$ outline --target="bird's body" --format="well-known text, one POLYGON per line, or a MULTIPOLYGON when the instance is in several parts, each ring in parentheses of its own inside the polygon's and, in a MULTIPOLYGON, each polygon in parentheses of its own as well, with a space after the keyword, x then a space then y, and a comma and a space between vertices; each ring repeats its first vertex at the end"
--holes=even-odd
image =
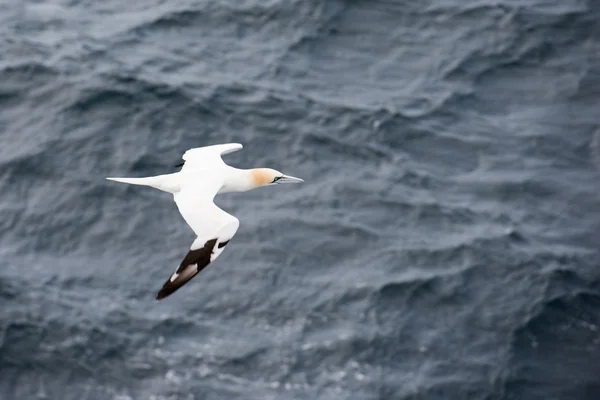
POLYGON ((218 257, 235 234, 239 226, 238 219, 222 210, 214 204, 213 199, 217 194, 232 192, 243 192, 271 184, 304 182, 300 179, 287 176, 275 170, 266 168, 250 169, 239 169, 226 165, 221 158, 222 155, 242 149, 242 144, 232 143, 190 149, 184 153, 182 169, 177 173, 141 178, 106 178, 114 181, 131 184, 149 186, 173 194, 175 202, 182 216, 197 236, 191 246, 189 251, 177 269, 165 283, 156 298, 161 299, 173 293, 218 257))

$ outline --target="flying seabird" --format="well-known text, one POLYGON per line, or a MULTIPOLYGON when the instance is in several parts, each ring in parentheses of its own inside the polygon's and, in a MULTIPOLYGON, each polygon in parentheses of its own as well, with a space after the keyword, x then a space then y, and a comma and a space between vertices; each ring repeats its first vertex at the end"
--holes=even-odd
POLYGON ((239 226, 239 220, 216 206, 212 200, 218 194, 230 192, 243 192, 263 186, 285 183, 303 183, 302 179, 285 175, 276 170, 267 168, 239 169, 226 165, 220 156, 240 150, 244 147, 237 143, 230 143, 189 149, 182 156, 181 170, 176 173, 140 178, 105 178, 114 181, 137 185, 149 186, 172 194, 181 215, 197 236, 183 260, 177 269, 165 283, 156 296, 158 300, 165 298, 180 288, 219 256, 235 234, 239 226))

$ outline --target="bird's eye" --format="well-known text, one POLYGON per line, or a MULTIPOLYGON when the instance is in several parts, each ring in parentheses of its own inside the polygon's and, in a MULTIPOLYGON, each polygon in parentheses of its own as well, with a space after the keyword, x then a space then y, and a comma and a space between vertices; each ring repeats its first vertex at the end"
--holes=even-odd
POLYGON ((272 183, 276 183, 278 180, 282 178, 283 177, 275 177, 272 182, 272 183))

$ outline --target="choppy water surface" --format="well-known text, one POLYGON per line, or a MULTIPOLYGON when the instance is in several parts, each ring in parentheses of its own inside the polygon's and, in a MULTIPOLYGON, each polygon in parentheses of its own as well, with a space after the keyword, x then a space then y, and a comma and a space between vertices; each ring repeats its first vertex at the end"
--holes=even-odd
POLYGON ((0 399, 17 399, 441 399, 597 400, 600 396, 600 140, 594 138, 600 127, 600 8, 597 2, 572 0, 428 1, 171 1, 11 0, 0 3, 0 399), (166 193, 104 181, 110 175, 142 176, 169 172, 187 148, 225 142, 243 142, 245 149, 226 158, 237 167, 269 166, 306 180, 303 186, 275 187, 217 198, 218 204, 242 220, 238 234, 218 261, 176 294, 158 303, 153 295, 183 257, 194 237, 166 193))

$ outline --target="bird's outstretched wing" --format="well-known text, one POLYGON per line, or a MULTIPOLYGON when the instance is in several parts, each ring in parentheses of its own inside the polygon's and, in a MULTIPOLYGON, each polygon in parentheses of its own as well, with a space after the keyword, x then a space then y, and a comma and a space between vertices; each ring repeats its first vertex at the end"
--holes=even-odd
POLYGON ((215 166, 225 164, 220 156, 240 150, 243 148, 242 144, 236 143, 229 143, 227 144, 223 144, 200 147, 187 150, 182 157, 183 162, 178 165, 183 166, 182 170, 190 168, 195 168, 195 169, 215 166))
POLYGON ((202 181, 202 185, 194 184, 182 184, 182 189, 174 195, 174 199, 183 218, 197 235, 196 239, 192 244, 189 251, 177 269, 165 283, 157 295, 157 299, 162 299, 170 295, 190 280, 219 256, 236 232, 239 226, 239 220, 222 210, 213 203, 213 198, 221 187, 221 183, 218 179, 208 178, 202 181))

